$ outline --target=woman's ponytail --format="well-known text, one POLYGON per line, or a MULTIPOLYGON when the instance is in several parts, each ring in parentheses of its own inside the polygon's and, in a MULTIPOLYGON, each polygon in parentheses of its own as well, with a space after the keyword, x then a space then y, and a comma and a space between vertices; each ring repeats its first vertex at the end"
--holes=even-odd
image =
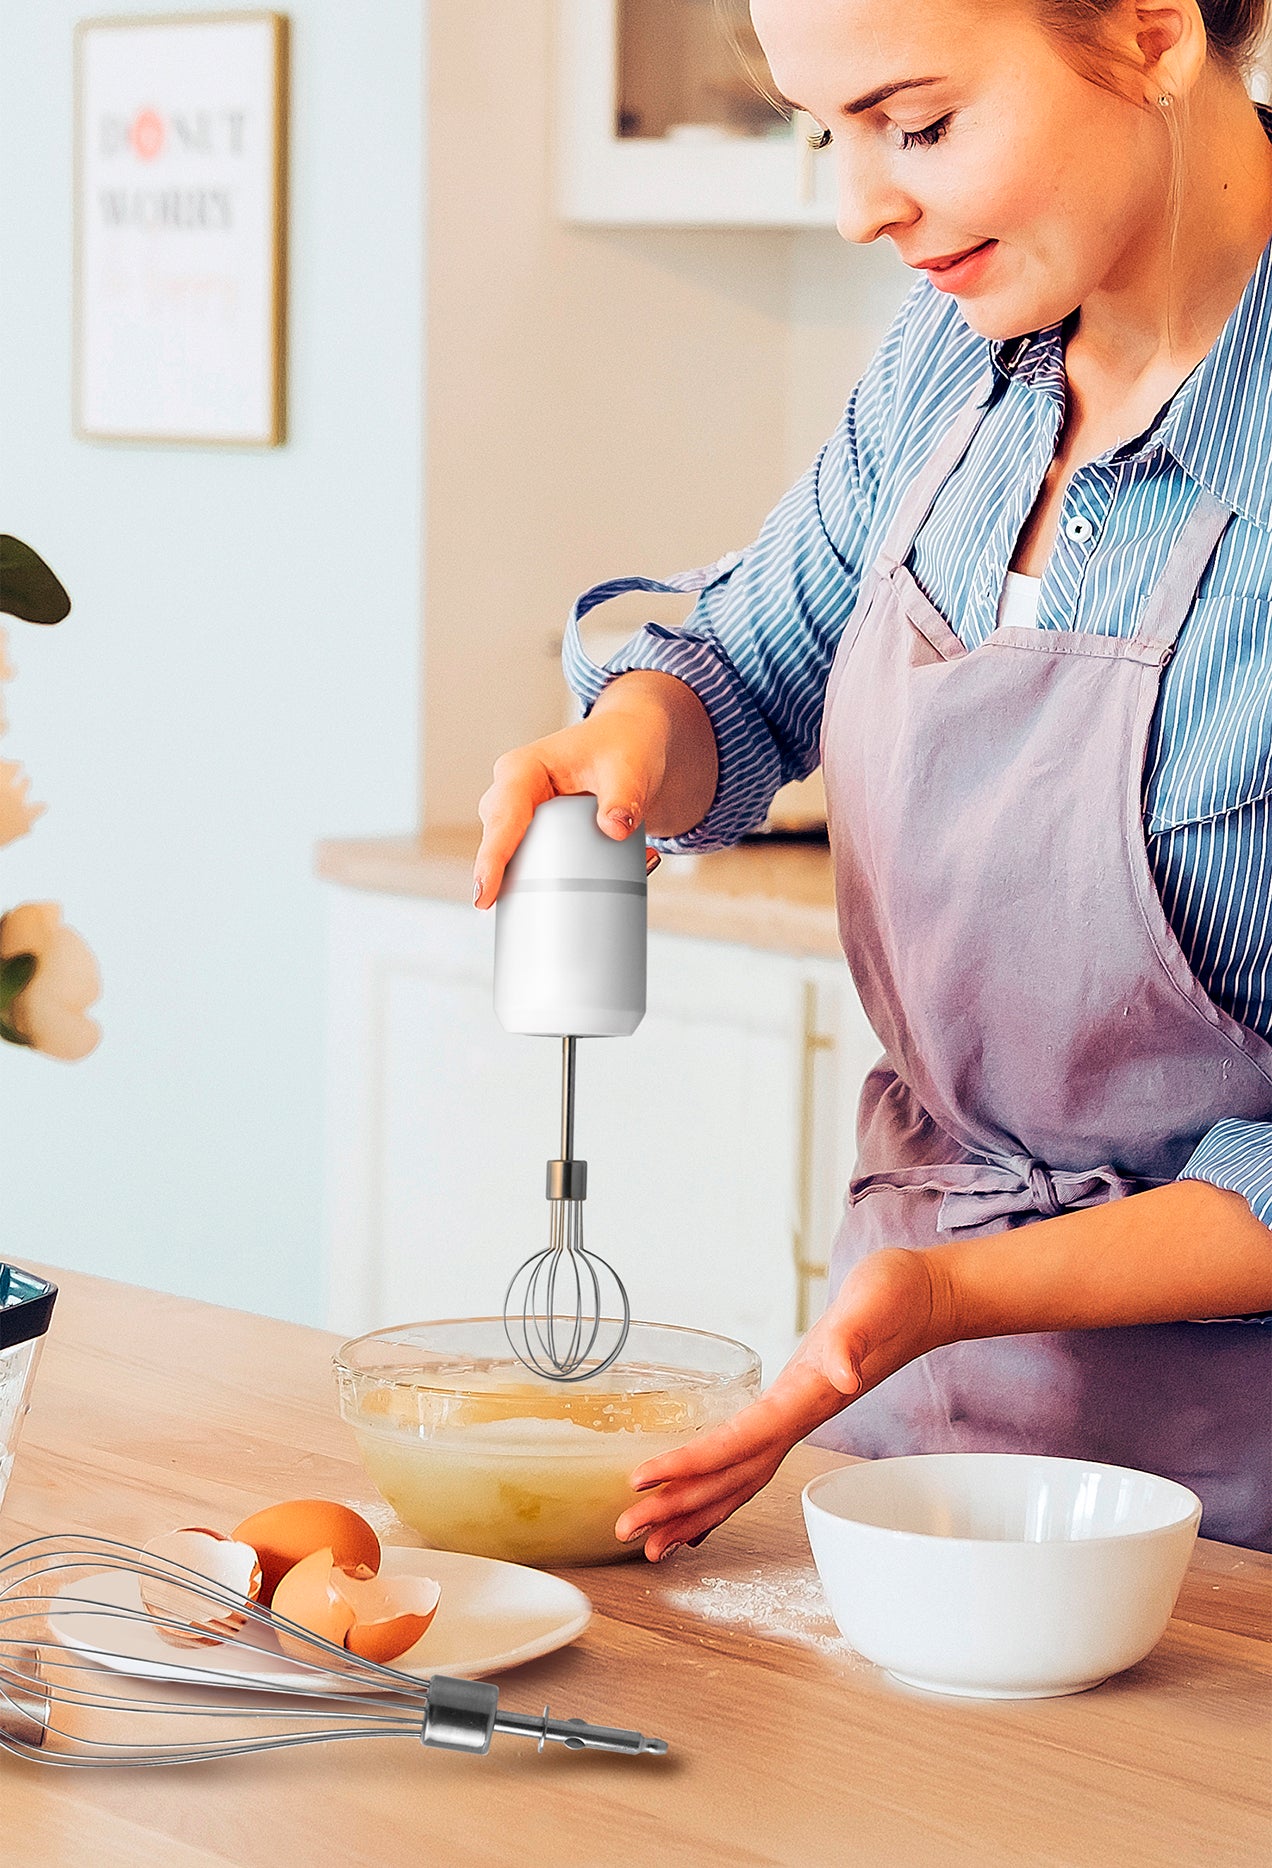
POLYGON ((1215 54, 1243 74, 1255 59, 1267 29, 1268 0, 1197 0, 1210 44, 1215 54))

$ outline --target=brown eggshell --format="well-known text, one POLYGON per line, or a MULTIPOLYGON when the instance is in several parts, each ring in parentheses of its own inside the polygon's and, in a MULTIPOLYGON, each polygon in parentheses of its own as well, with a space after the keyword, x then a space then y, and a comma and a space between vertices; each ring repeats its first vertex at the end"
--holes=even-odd
POLYGON ((440 1585, 432 1579, 417 1577, 377 1577, 364 1579, 336 1570, 333 1579, 335 1589, 351 1607, 354 1618, 343 1639, 347 1650, 363 1658, 385 1665, 402 1655, 422 1637, 435 1615, 440 1599, 440 1585))
POLYGON ((260 1601, 269 1607, 280 1580, 296 1565, 320 1549, 331 1549, 335 1564, 351 1568, 364 1566, 374 1575, 380 1567, 380 1544, 371 1526, 350 1507, 318 1499, 299 1499, 268 1507, 245 1519, 232 1533, 235 1539, 252 1545, 258 1553, 263 1577, 260 1601))
MULTIPOLYGON (((261 1569, 254 1547, 207 1528, 189 1528, 166 1533, 150 1540, 144 1547, 145 1554, 156 1559, 160 1570, 171 1564, 194 1571, 249 1603, 257 1601, 261 1586, 261 1569)), ((217 1645, 237 1632, 244 1624, 246 1616, 228 1605, 223 1606, 168 1575, 142 1575, 138 1581, 145 1610, 156 1619, 156 1633, 171 1646, 217 1645)))
POLYGON ((354 1609, 336 1587, 332 1550, 324 1548, 308 1555, 286 1572, 275 1590, 272 1611, 276 1621, 275 1634, 282 1652, 290 1658, 318 1666, 324 1664, 321 1651, 288 1629, 277 1625, 280 1618, 290 1622, 341 1647, 354 1618, 354 1609))

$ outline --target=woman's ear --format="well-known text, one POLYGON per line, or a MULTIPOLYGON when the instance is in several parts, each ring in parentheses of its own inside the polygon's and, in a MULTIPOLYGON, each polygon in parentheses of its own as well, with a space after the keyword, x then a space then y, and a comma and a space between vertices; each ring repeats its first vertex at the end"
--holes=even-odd
POLYGON ((1173 103, 1185 101, 1204 71, 1208 55, 1208 40, 1197 0, 1164 0, 1161 5, 1152 0, 1135 0, 1135 35, 1143 65, 1146 101, 1157 105, 1165 97, 1173 103))

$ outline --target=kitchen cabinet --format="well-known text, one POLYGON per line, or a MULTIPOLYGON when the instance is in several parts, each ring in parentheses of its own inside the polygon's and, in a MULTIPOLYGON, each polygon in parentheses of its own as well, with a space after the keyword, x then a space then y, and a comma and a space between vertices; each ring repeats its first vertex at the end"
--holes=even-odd
MULTIPOLYGON (((855 1105, 861 1081, 879 1051, 841 963, 650 931, 648 1015, 634 1037, 579 1043, 576 1148, 590 1164, 584 1240, 622 1272, 636 1316, 719 1331, 757 1348, 771 1377, 823 1305, 826 1257, 852 1162, 855 1105)), ((548 1242, 543 1163, 558 1150, 560 1047, 554 1039, 506 1035, 492 1009, 493 918, 456 903, 336 886, 330 890, 328 1321, 347 1333, 417 1318, 496 1313, 514 1267, 548 1242)))
POLYGON ((560 0, 558 42, 557 174, 559 207, 565 220, 588 223, 661 225, 834 226, 836 213, 833 162, 808 146, 813 120, 803 113, 784 114, 742 0, 603 0, 560 0))

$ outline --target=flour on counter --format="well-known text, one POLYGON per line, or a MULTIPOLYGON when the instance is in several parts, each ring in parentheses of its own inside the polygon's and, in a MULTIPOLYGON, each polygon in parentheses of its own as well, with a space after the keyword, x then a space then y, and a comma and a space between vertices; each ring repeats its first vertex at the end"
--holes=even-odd
POLYGON ((843 1657, 863 1666, 868 1665, 837 1631, 814 1566, 760 1565, 724 1575, 704 1575, 681 1587, 667 1590, 667 1603, 701 1619, 760 1636, 791 1641, 827 1655, 843 1657))

